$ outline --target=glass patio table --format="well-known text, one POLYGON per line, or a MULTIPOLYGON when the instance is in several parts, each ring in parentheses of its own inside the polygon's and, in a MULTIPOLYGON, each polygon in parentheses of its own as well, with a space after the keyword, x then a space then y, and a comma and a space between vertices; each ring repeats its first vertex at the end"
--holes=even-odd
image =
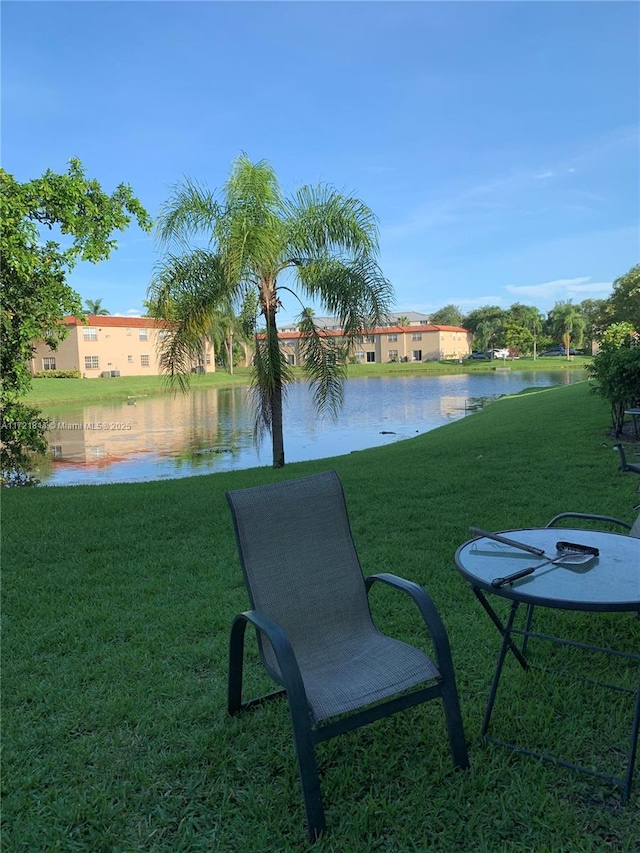
POLYGON ((596 646, 552 635, 536 633, 531 629, 534 607, 593 612, 640 612, 640 539, 610 532, 556 527, 505 531, 502 536, 539 550, 535 554, 481 535, 458 548, 455 557, 457 568, 470 584, 476 597, 503 637, 481 731, 484 740, 612 782, 622 788, 623 803, 627 802, 630 795, 640 723, 640 680, 633 690, 608 683, 601 686, 635 694, 635 703, 625 775, 619 778, 488 736, 488 730, 506 655, 511 652, 524 669, 528 669, 527 644, 533 638, 621 657, 640 665, 640 654, 596 646), (596 549, 598 553, 582 565, 557 565, 547 561, 560 555, 556 548, 559 541, 576 543, 596 549), (502 621, 486 594, 499 596, 511 601, 507 619, 502 621), (514 626, 517 611, 521 604, 526 605, 526 617, 523 629, 514 626), (524 575, 510 582, 511 575, 524 575), (520 645, 516 641, 515 636, 523 637, 520 645), (524 574, 534 565, 534 571, 524 574))

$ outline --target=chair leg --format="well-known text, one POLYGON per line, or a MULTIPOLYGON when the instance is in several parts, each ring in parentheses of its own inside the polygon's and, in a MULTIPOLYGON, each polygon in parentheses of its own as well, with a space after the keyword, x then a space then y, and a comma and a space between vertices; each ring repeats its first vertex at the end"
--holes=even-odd
POLYGON ((298 762, 304 804, 307 822, 307 828, 310 839, 315 842, 324 831, 326 827, 315 749, 315 743, 307 708, 301 706, 289 695, 289 702, 292 721, 295 749, 298 762))
POLYGON ((243 673, 244 641, 246 622, 243 618, 237 618, 233 622, 230 635, 229 652, 228 691, 228 712, 232 715, 237 714, 242 708, 242 689, 243 673))
POLYGON ((453 671, 443 677, 442 694, 446 725, 452 759, 456 768, 465 769, 469 767, 469 761, 462 718, 460 708, 458 694, 453 671))

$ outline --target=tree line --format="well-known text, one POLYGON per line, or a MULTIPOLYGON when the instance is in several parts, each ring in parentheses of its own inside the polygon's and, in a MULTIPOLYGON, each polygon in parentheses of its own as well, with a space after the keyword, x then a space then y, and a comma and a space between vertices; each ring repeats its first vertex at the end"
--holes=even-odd
POLYGON ((599 342, 607 329, 613 324, 628 323, 636 330, 640 330, 640 263, 614 282, 611 296, 606 299, 586 299, 575 305, 571 300, 558 301, 546 315, 534 306, 516 303, 506 309, 493 305, 480 307, 466 314, 456 305, 449 304, 430 315, 430 323, 461 326, 474 334, 474 348, 481 350, 507 348, 515 355, 535 355, 554 346, 563 346, 568 354, 571 348, 583 349, 590 354, 594 343, 599 342))

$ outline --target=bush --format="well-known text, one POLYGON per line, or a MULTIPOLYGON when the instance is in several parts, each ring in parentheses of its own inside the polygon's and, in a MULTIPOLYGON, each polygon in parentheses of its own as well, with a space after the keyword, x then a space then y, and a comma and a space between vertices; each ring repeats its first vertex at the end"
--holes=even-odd
POLYGON ((44 433, 48 425, 38 409, 15 400, 5 400, 2 406, 2 415, 0 435, 0 482, 1 486, 18 485, 31 485, 37 482, 28 472, 34 453, 44 453, 48 449, 44 433))
POLYGON ((591 365, 585 366, 597 383, 594 390, 609 401, 611 406, 612 429, 617 438, 622 434, 625 410, 637 406, 640 401, 640 345, 632 327, 624 328, 629 324, 614 324, 602 338, 602 351, 595 356, 591 365))
POLYGON ((79 370, 48 370, 46 371, 39 371, 34 374, 33 378, 37 379, 46 378, 68 378, 79 379, 83 377, 79 370))

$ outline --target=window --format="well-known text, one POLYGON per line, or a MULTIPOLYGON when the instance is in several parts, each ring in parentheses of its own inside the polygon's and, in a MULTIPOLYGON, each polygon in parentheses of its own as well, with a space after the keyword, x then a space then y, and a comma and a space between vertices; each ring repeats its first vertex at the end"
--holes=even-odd
POLYGON ((211 355, 208 351, 205 356, 205 363, 209 365, 210 363, 211 365, 211 355))
POLYGON ((358 359, 364 359, 365 354, 364 351, 360 350, 356 350, 355 353, 355 357, 358 359))
POLYGON ((421 362, 422 360, 422 351, 420 350, 414 350, 413 353, 413 361, 416 361, 421 362))
POLYGON ((158 334, 160 340, 164 340, 167 338, 168 334, 169 333, 165 330, 161 330, 158 334))
POLYGON ((367 352, 366 355, 366 359, 367 363, 374 363, 375 361, 375 352, 367 352))
POLYGON ((99 360, 98 356, 85 356, 84 362, 85 364, 85 369, 90 370, 95 370, 99 369, 99 360))
POLYGON ((92 327, 83 327, 83 340, 97 340, 98 338, 97 329, 92 327))
POLYGON ((371 335, 367 335, 366 337, 365 335, 365 343, 367 343, 371 344, 375 343, 375 336, 371 335))
POLYGON ((388 352, 388 356, 390 360, 397 360, 398 356, 398 350, 396 349, 389 349, 388 352))
POLYGON ((396 342, 398 339, 397 334, 389 334, 387 337, 388 342, 396 342))
POLYGON ((133 363, 134 357, 133 359, 133 355, 128 355, 127 357, 128 363, 133 363))
POLYGON ((128 336, 132 335, 130 334, 132 333, 130 328, 127 328, 126 331, 126 335, 128 336))
POLYGON ((52 455, 54 459, 57 458, 62 458, 63 453, 62 450, 62 446, 60 445, 52 445, 51 448, 52 455))
POLYGON ((143 354, 140 356, 140 360, 141 366, 145 367, 149 367, 150 363, 150 358, 148 354, 143 354))
POLYGON ((148 330, 146 329, 140 329, 139 332, 139 340, 144 341, 148 340, 148 330))
POLYGON ((421 341, 422 339, 422 334, 420 333, 412 333, 411 338, 412 341, 421 341))
POLYGON ((56 362, 54 357, 50 357, 48 358, 43 358, 43 371, 52 370, 56 370, 56 362))

